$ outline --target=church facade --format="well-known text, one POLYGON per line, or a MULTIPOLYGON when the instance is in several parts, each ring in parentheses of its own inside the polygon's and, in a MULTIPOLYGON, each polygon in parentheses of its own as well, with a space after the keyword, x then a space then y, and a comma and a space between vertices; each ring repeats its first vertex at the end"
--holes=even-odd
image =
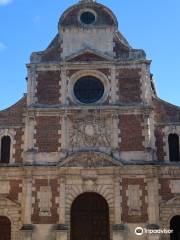
POLYGON ((82 0, 67 9, 62 15, 59 21, 57 34, 46 50, 32 53, 27 69, 27 95, 14 105, 0 112, 0 239, 5 240, 133 240, 141 239, 146 240, 178 240, 180 235, 180 145, 179 141, 180 133, 180 108, 158 98, 150 69, 151 61, 146 59, 144 50, 132 48, 127 41, 119 31, 116 17, 110 9, 103 5, 92 0, 82 0))

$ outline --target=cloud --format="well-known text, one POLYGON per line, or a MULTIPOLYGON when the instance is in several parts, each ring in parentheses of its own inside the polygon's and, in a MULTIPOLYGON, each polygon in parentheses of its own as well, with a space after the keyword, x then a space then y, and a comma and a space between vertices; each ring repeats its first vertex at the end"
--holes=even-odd
POLYGON ((0 6, 6 5, 10 3, 11 3, 12 0, 0 0, 0 6))
POLYGON ((0 43, 0 52, 1 52, 6 49, 6 47, 1 41, 0 43))

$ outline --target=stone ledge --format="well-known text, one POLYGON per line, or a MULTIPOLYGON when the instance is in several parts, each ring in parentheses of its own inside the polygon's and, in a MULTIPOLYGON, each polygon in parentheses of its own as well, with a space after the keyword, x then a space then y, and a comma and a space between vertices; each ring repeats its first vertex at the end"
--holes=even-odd
POLYGON ((123 232, 127 230, 127 226, 123 224, 116 224, 112 225, 112 230, 114 231, 123 232))
POLYGON ((65 231, 69 230, 69 225, 67 224, 56 224, 58 225, 54 225, 53 228, 54 231, 65 231))

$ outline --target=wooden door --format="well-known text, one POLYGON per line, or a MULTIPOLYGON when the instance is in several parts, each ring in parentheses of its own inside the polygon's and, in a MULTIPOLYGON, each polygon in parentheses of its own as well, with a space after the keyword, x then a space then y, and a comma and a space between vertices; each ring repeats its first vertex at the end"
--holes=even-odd
POLYGON ((109 225, 109 210, 108 205, 104 198, 98 194, 94 193, 85 193, 81 195, 73 202, 71 210, 71 240, 109 240, 110 238, 109 225))
POLYGON ((180 240, 180 216, 174 216, 171 220, 170 225, 170 229, 174 231, 173 232, 170 237, 171 240, 180 240))
POLYGON ((2 216, 0 216, 0 240, 11 240, 11 224, 10 220, 6 217, 2 216))

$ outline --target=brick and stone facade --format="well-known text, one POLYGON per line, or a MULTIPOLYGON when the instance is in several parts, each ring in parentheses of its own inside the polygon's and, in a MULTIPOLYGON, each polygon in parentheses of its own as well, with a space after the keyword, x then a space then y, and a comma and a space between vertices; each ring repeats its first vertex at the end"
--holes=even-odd
POLYGON ((83 193, 96 193, 100 195, 106 200, 109 210, 110 240, 162 239, 166 240, 170 239, 170 235, 144 235, 140 237, 136 236, 134 232, 136 227, 149 227, 170 228, 170 222, 173 217, 180 214, 180 166, 177 159, 170 157, 169 135, 180 137, 180 108, 166 102, 158 98, 150 70, 151 61, 147 60, 144 51, 139 49, 133 49, 118 30, 117 20, 112 11, 105 6, 92 0, 83 0, 69 8, 62 14, 58 26, 58 33, 45 51, 32 53, 30 61, 27 65, 28 79, 27 94, 19 102, 7 109, 0 112, 0 124, 1 156, 3 147, 2 138, 8 136, 10 140, 10 155, 7 164, 0 160, 0 217, 5 215, 11 222, 11 240, 46 240, 74 240, 71 235, 71 207, 75 199, 83 193), (100 80, 104 88, 103 96, 99 100, 89 104, 84 104, 77 99, 74 90, 77 80, 87 76, 95 77, 100 80), (81 19, 81 14, 88 11, 94 15, 94 22, 90 24, 84 24, 81 19))

